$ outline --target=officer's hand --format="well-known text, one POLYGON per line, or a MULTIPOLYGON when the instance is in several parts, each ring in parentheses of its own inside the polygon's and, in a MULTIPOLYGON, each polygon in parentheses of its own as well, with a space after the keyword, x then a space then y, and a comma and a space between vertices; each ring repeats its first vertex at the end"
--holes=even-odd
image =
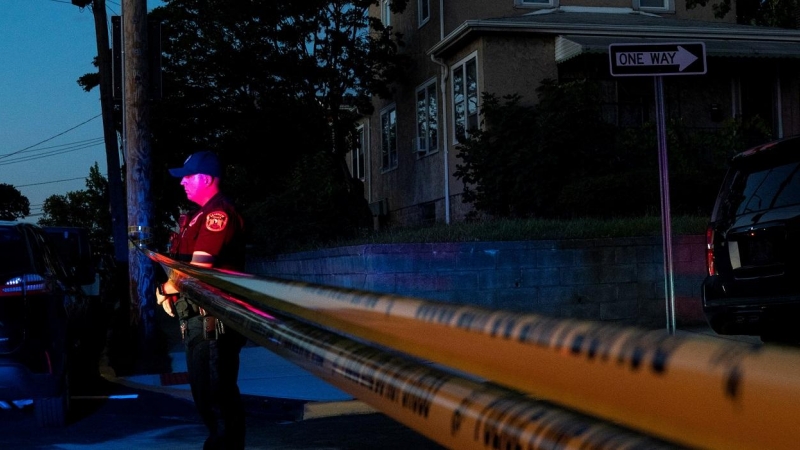
POLYGON ((167 314, 172 317, 175 317, 175 314, 173 304, 174 295, 165 295, 167 296, 161 295, 158 291, 156 292, 157 304, 161 305, 167 314))

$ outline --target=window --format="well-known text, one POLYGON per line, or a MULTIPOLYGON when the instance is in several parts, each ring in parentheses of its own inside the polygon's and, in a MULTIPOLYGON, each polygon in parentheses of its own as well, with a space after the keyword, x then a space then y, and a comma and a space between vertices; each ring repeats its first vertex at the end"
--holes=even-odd
POLYGON ((453 92, 454 120, 454 138, 458 141, 469 137, 469 130, 477 129, 478 125, 478 91, 477 68, 477 57, 473 55, 469 57, 462 62, 454 66, 452 74, 453 92))
POLYGON ((382 163, 382 170, 388 170, 397 167, 398 162, 397 145, 397 126, 396 107, 393 105, 381 112, 381 141, 382 163))
POLYGON ((381 20, 384 26, 387 27, 391 25, 391 10, 390 8, 391 4, 391 0, 381 0, 381 20))
POLYGON ((657 11, 668 12, 674 12, 675 8, 674 3, 676 2, 673 0, 634 0, 633 4, 635 10, 638 6, 638 9, 644 10, 657 11))
POLYGON ((549 7, 547 8, 554 7, 559 7, 559 0, 515 0, 515 6, 534 7, 549 7))
POLYGON ((763 170, 754 170, 751 174, 743 169, 734 180, 731 186, 731 190, 738 190, 735 194, 730 196, 730 210, 736 209, 736 216, 789 206, 794 206, 800 204, 800 176, 797 175, 800 170, 799 162, 793 162, 781 165, 774 164, 763 170))
POLYGON ((362 125, 357 128, 356 133, 356 142, 354 142, 354 147, 352 151, 352 176, 363 181, 365 178, 365 163, 366 145, 367 141, 365 133, 365 127, 362 125))
POLYGON ((417 89, 416 97, 417 125, 417 135, 412 149, 419 153, 430 153, 438 149, 438 107, 436 83, 436 79, 434 79, 417 89))
POLYGON ((418 0, 418 24, 420 27, 429 21, 430 17, 430 0, 418 0))

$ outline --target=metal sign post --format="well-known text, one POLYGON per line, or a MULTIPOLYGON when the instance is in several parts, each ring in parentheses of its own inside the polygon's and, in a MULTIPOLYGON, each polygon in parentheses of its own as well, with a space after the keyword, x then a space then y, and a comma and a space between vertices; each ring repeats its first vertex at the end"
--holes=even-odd
POLYGON ((669 334, 674 334, 676 326, 672 247, 672 240, 667 149, 666 138, 666 123, 662 75, 694 75, 706 73, 705 44, 697 43, 622 44, 613 44, 609 46, 610 70, 612 76, 654 76, 655 97, 661 203, 663 250, 667 328, 669 334))

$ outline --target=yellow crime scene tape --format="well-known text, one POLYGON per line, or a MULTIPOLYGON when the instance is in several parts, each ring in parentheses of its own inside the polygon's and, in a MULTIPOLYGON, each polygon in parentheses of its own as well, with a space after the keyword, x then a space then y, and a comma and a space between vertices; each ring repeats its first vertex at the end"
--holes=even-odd
POLYGON ((534 400, 519 393, 454 375, 422 363, 391 354, 314 327, 289 320, 269 323, 256 342, 298 364, 318 376, 420 433, 451 449, 618 449, 623 448, 672 449, 676 446, 540 401, 534 400))
MULTIPOLYGON (((555 319, 533 314, 517 313, 441 303, 399 296, 380 294, 194 268, 151 252, 150 258, 160 263, 181 288, 190 288, 195 280, 218 288, 252 304, 303 322, 338 332, 451 368, 584 414, 690 447, 718 449, 797 449, 800 445, 800 429, 797 425, 800 408, 800 352, 776 346, 755 346, 703 337, 677 335, 585 321, 555 319)), ((212 311, 226 321, 224 305, 212 311)))
POLYGON ((449 448, 462 450, 477 449, 593 449, 600 450, 623 449, 675 449, 676 445, 535 399, 520 393, 435 367, 430 363, 355 341, 339 334, 291 319, 273 316, 222 290, 195 280, 184 278, 181 287, 199 304, 253 341, 295 363, 412 429, 449 448))

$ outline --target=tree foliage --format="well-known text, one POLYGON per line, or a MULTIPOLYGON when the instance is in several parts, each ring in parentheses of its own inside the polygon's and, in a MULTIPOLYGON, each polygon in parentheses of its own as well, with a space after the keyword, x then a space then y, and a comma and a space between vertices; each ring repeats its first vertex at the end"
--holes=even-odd
POLYGON ((14 220, 23 218, 30 214, 30 204, 28 198, 23 196, 19 190, 13 186, 5 183, 0 183, 0 220, 14 220))
MULTIPOLYGON (((540 102, 536 107, 522 106, 518 95, 507 96, 502 103, 496 96, 485 93, 480 113, 485 126, 461 144, 455 175, 465 182, 464 201, 472 204, 477 212, 495 217, 536 217, 559 218, 584 217, 614 217, 630 215, 658 214, 660 209, 660 190, 655 123, 632 129, 618 129, 604 122, 598 108, 600 101, 593 83, 580 80, 561 83, 546 81, 538 91, 540 102)), ((770 140, 769 128, 758 118, 747 121, 731 119, 719 131, 698 131, 675 119, 667 124, 667 141, 672 211, 685 214, 709 213, 730 156, 750 146, 770 140)))
MULTIPOLYGON (((732 5, 736 5, 737 23, 786 28, 797 29, 800 24, 800 1, 796 0, 723 0, 712 5, 715 16, 720 18, 724 17, 732 11, 732 5)), ((686 0, 686 9, 692 9, 698 7, 705 7, 711 2, 708 0, 686 0)))
MULTIPOLYGON (((397 52, 401 37, 368 17, 366 8, 376 1, 355 1, 317 0, 276 2, 268 0, 233 2, 217 0, 167 0, 165 6, 154 9, 150 16, 162 23, 163 99, 153 104, 152 119, 154 164, 160 208, 176 216, 178 203, 188 208, 177 182, 166 175, 166 168, 180 165, 187 155, 201 148, 215 150, 227 164, 225 189, 243 209, 257 214, 248 218, 253 227, 293 228, 289 216, 304 213, 308 203, 279 201, 301 185, 308 190, 304 195, 334 195, 325 183, 343 187, 348 206, 333 198, 320 198, 327 211, 305 219, 318 222, 318 228, 333 215, 363 210, 354 204, 365 201, 346 167, 344 156, 350 149, 358 111, 368 107, 371 95, 388 95, 390 83, 402 74, 403 61, 397 52), (331 173, 298 181, 297 175, 309 161, 326 161, 326 165, 314 165, 331 173)), ((362 217, 348 217, 350 224, 330 231, 350 233, 362 217)), ((405 1, 392 2, 394 8, 405 7, 405 1)), ((268 236, 276 234, 266 230, 257 235, 268 236)))
POLYGON ((305 155, 287 179, 286 189, 282 192, 250 206, 244 213, 257 225, 253 231, 255 242, 261 243, 260 251, 269 254, 278 253, 285 250, 287 242, 307 248, 335 240, 342 237, 342 230, 352 229, 357 226, 365 227, 371 225, 371 215, 365 202, 351 202, 348 187, 336 173, 337 162, 331 153, 318 153, 311 155, 305 155), (352 222, 359 219, 366 221, 361 223, 352 222))
POLYGON ((598 94, 594 85, 584 81, 575 81, 563 84, 546 79, 538 89, 540 105, 537 109, 520 104, 521 97, 517 95, 506 96, 503 103, 493 94, 483 93, 481 113, 485 128, 473 131, 469 140, 462 142, 458 156, 463 162, 457 165, 455 175, 466 183, 463 200, 473 204, 477 210, 499 217, 526 217, 555 215, 558 211, 556 200, 561 187, 584 177, 598 173, 614 162, 608 154, 612 135, 610 126, 600 120, 598 94), (580 123, 580 132, 564 132, 574 128, 580 123))
POLYGON ((111 252, 111 218, 108 199, 108 180, 101 174, 98 164, 96 163, 90 168, 89 175, 85 180, 86 190, 71 191, 64 195, 53 195, 44 200, 42 217, 37 221, 40 226, 56 226, 79 227, 88 229, 93 250, 97 253, 106 253, 111 252))

